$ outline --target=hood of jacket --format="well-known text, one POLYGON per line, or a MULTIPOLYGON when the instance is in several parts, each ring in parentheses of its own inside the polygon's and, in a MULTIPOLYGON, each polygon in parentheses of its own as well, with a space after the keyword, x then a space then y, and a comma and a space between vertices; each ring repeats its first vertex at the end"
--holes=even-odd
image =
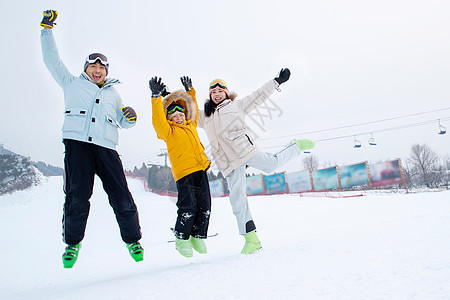
POLYGON ((195 101, 193 97, 186 92, 182 90, 178 90, 178 91, 173 92, 165 97, 163 98, 162 103, 165 115, 167 115, 167 108, 170 104, 175 103, 179 104, 181 106, 185 109, 185 112, 186 120, 195 120, 197 111, 195 101))

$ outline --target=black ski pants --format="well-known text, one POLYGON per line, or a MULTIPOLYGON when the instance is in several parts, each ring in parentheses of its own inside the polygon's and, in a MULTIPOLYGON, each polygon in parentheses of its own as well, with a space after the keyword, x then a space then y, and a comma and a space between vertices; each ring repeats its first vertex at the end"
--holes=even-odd
POLYGON ((211 198, 209 184, 206 171, 198 171, 185 176, 177 181, 178 198, 177 202, 178 212, 174 233, 177 238, 182 239, 187 239, 191 236, 198 238, 206 238, 208 229, 211 210, 211 198))
POLYGON ((137 208, 127 185, 126 178, 123 169, 122 163, 117 152, 113 150, 92 144, 73 140, 64 139, 65 150, 64 167, 65 171, 64 182, 65 201, 63 215, 63 240, 66 244, 73 245, 80 243, 84 237, 86 225, 90 208, 90 200, 93 190, 94 180, 96 173, 101 180, 104 189, 108 196, 110 205, 113 209, 119 226, 122 239, 126 243, 132 243, 141 239, 141 232, 137 208))

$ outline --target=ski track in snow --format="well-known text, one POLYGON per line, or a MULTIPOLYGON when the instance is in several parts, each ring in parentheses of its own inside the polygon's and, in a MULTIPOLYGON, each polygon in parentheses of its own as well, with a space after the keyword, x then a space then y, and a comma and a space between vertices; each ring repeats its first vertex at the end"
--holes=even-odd
POLYGON ((62 269, 61 255, 65 246, 61 239, 61 217, 64 198, 61 177, 49 177, 42 185, 8 195, 0 196, 1 253, 0 258, 0 299, 261 299, 450 299, 450 191, 431 193, 403 194, 376 194, 353 198, 310 198, 287 195, 250 197, 250 205, 264 250, 245 257, 239 253, 245 240, 238 235, 236 223, 227 198, 214 198, 209 233, 220 232, 218 236, 207 240, 208 255, 196 254, 188 260, 177 253, 173 244, 166 241, 174 238, 169 228, 174 226, 177 208, 168 198, 145 192, 139 180, 128 179, 129 185, 139 209, 145 253, 144 262, 134 263, 121 239, 115 218, 98 177, 91 202, 91 211, 79 258, 73 269, 62 269))

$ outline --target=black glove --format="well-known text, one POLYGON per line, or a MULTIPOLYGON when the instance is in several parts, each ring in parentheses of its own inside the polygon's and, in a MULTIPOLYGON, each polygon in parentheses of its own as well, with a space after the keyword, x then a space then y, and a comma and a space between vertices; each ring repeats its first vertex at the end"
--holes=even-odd
POLYGON ((187 76, 184 76, 180 78, 181 81, 186 91, 190 91, 192 88, 192 83, 191 79, 187 76))
POLYGON ((155 77, 151 78, 151 79, 149 82, 149 86, 152 92, 152 96, 153 98, 157 98, 161 96, 162 94, 162 93, 166 87, 161 81, 163 79, 155 77))
POLYGON ((43 12, 43 14, 44 16, 40 24, 43 27, 47 26, 51 28, 53 28, 54 25, 56 25, 56 23, 54 23, 58 15, 58 12, 54 10, 47 10, 43 12))
POLYGON ((125 118, 130 122, 133 123, 137 121, 137 117, 136 113, 133 108, 132 108, 128 106, 126 107, 122 107, 121 109, 125 118))
POLYGON ((170 93, 167 86, 165 86, 164 89, 161 94, 162 97, 165 97, 170 94, 170 93))
POLYGON ((277 77, 274 78, 275 82, 276 80, 279 85, 280 85, 285 82, 290 78, 290 70, 287 68, 282 68, 277 77))

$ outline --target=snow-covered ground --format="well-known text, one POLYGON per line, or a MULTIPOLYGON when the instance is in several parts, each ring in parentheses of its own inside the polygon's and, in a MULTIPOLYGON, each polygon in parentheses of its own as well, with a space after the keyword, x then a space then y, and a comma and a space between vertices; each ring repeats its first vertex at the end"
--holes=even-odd
POLYGON ((64 246, 61 240, 61 219, 63 200, 62 177, 52 177, 39 186, 27 190, 0 197, 0 222, 1 234, 0 263, 0 299, 248 299, 450 299, 450 191, 412 194, 376 194, 352 198, 302 197, 291 195, 250 197, 250 204, 264 249, 254 255, 244 256, 240 254, 244 239, 238 235, 236 223, 227 198, 214 199, 209 233, 220 232, 218 236, 207 240, 209 254, 197 255, 190 259, 180 256, 168 240, 173 238, 169 228, 175 223, 176 207, 168 198, 145 192, 139 180, 129 179, 129 185, 139 209, 143 236, 142 243, 145 250, 144 262, 134 263, 121 240, 114 216, 98 179, 91 202, 91 212, 79 259, 73 269, 63 269, 61 259, 64 246))

